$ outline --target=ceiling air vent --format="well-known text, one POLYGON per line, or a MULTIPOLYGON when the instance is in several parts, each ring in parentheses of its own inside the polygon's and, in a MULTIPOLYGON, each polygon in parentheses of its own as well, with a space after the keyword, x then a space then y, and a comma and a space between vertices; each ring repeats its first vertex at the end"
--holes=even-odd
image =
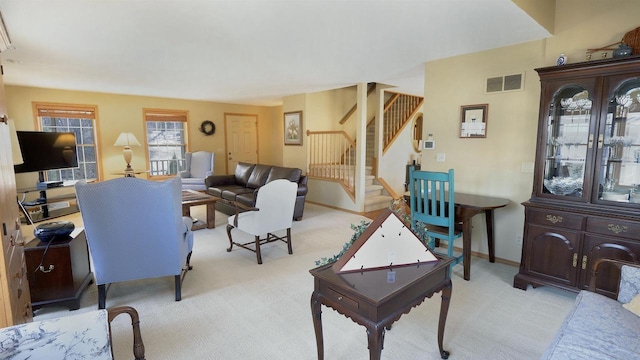
POLYGON ((524 86, 524 73, 517 73, 519 74, 504 75, 506 76, 491 77, 486 79, 486 83, 485 92, 488 93, 506 92, 513 91, 518 91, 523 90, 524 86))

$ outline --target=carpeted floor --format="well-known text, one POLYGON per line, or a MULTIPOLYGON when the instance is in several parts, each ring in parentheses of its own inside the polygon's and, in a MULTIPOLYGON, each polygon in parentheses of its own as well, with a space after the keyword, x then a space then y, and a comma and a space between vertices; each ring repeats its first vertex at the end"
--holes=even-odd
MULTIPOLYGON (((316 347, 309 302, 314 283, 308 270, 315 267, 315 260, 336 254, 353 233, 349 224, 358 224, 364 217, 307 203, 303 220, 293 224, 293 255, 288 255, 284 243, 273 243, 262 247, 263 265, 257 265, 254 253, 238 248, 227 254, 228 242, 225 231, 226 215, 217 212, 215 229, 196 230, 192 264, 194 268, 187 276, 183 285, 183 300, 175 303, 172 277, 116 284, 110 288, 106 306, 131 305, 140 313, 142 334, 148 360, 209 359, 316 359, 316 347)), ((451 352, 450 359, 538 359, 566 316, 576 294, 547 287, 524 291, 511 287, 517 268, 473 257, 471 269, 471 281, 462 280, 462 265, 455 266, 453 274, 453 293, 445 332, 444 347, 451 352)), ((385 336, 382 359, 439 359, 436 339, 440 297, 436 295, 399 319, 385 336)), ((323 307, 325 359, 368 359, 366 330, 333 310, 323 307)), ((132 359, 130 322, 122 315, 112 323, 114 351, 117 359, 132 359)), ((77 313, 97 309, 97 290, 93 284, 82 298, 82 306, 77 313)), ((37 311, 35 320, 74 314, 63 308, 50 307, 37 311)), ((205 218, 204 205, 192 208, 192 216, 205 218)), ((81 226, 79 214, 66 218, 81 226)))

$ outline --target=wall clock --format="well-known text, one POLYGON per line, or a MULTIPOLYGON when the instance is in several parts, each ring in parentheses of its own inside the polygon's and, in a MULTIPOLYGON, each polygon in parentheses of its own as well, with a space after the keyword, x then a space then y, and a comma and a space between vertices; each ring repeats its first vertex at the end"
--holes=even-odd
POLYGON ((215 132, 215 125, 212 121, 208 120, 206 120, 201 123, 200 130, 203 133, 208 136, 211 135, 213 135, 215 132))

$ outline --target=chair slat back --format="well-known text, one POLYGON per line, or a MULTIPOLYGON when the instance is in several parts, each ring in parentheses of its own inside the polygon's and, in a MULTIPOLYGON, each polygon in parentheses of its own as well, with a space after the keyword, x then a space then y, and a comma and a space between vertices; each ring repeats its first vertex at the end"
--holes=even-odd
POLYGON ((418 171, 411 167, 409 187, 410 195, 410 204, 412 221, 420 221, 428 225, 432 225, 449 228, 449 233, 452 237, 455 229, 454 190, 454 172, 453 168, 446 172, 418 171))

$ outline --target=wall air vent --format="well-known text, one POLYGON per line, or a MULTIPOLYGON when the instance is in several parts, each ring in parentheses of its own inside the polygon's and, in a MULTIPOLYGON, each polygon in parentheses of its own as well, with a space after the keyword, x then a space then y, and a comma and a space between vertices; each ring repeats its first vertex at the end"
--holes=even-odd
POLYGON ((495 93, 502 92, 519 91, 524 89, 524 73, 519 73, 515 74, 493 77, 487 78, 486 81, 485 93, 495 93))

